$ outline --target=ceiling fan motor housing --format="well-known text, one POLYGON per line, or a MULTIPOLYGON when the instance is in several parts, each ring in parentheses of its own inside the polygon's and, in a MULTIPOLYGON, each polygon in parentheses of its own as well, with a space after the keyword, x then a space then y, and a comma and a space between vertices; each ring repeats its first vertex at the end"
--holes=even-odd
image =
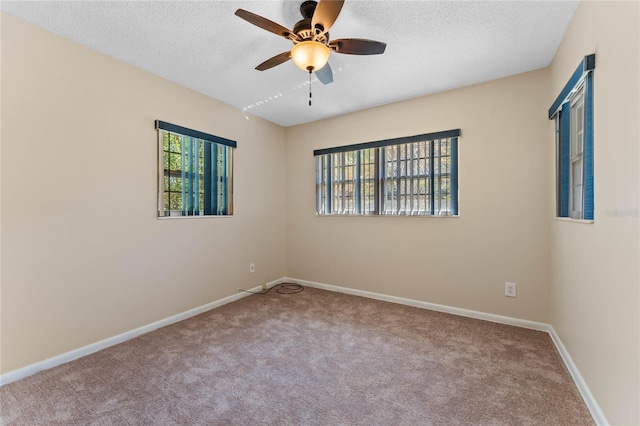
MULTIPOLYGON (((302 3, 300 7, 300 12, 303 18, 294 25, 293 29, 293 33, 297 35, 302 41, 314 39, 314 33, 311 28, 312 20, 317 4, 317 2, 312 0, 307 0, 302 3)), ((327 45, 329 39, 329 35, 328 32, 316 37, 316 41, 327 45)), ((318 28, 322 31, 325 29, 318 25, 318 28)))
MULTIPOLYGON (((311 40, 313 39, 314 34, 311 28, 311 18, 305 18, 294 25, 293 29, 293 33, 297 35, 302 41, 311 40)), ((329 39, 329 33, 327 32, 320 35, 316 35, 316 41, 317 41, 323 44, 327 44, 329 39)))

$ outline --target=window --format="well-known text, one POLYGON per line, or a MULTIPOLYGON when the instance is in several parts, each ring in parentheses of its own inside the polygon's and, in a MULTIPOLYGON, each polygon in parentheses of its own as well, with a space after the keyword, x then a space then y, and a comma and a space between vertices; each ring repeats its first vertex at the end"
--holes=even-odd
POLYGON ((159 184, 158 217, 177 216, 233 215, 233 150, 236 146, 236 142, 161 121, 156 121, 156 128, 159 134, 159 184))
POLYGON ((587 55, 580 64, 562 91, 549 110, 549 119, 555 119, 556 125, 556 146, 557 216, 578 219, 593 220, 594 215, 593 176, 593 71, 595 67, 595 55, 587 55))
POLYGON ((458 215, 457 155, 460 129, 448 131, 313 151, 316 158, 316 213, 320 215, 369 215, 454 216, 458 215))

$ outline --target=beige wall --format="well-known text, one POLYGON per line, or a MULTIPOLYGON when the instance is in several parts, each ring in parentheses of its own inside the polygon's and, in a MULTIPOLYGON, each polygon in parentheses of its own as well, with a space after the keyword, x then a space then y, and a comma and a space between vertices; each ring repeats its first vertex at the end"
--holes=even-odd
MULTIPOLYGON (((640 2, 583 2, 579 7, 550 67, 551 89, 547 102, 549 106, 584 56, 596 52, 596 68, 594 74, 594 135, 595 223, 589 225, 556 221, 552 222, 551 321, 607 418, 612 424, 623 425, 640 424, 640 331, 639 327, 640 275, 639 180, 640 66, 640 2)), ((554 191, 552 185, 548 190, 548 203, 552 202, 554 191)), ((552 138, 553 124, 548 122, 548 140, 552 138)), ((551 207, 546 215, 552 215, 551 207)))
POLYGON ((548 70, 540 70, 504 79, 287 129, 287 274, 291 277, 547 323, 549 319, 549 210, 548 183, 553 179, 552 150, 547 136, 548 70), (380 217, 320 217, 315 215, 315 179, 313 150, 322 148, 446 130, 461 128, 459 148, 460 218, 380 217), (505 298, 504 281, 517 282, 518 298, 505 298))
POLYGON ((239 287, 250 287, 285 276, 284 171, 282 167, 285 146, 283 128, 244 114, 236 109, 2 14, 2 212, 2 249, 1 372, 7 372, 236 293, 239 287), (235 152, 235 217, 180 220, 157 220, 157 133, 153 126, 155 118, 236 140, 239 146, 235 152), (256 262, 256 273, 248 274, 249 262, 256 262))

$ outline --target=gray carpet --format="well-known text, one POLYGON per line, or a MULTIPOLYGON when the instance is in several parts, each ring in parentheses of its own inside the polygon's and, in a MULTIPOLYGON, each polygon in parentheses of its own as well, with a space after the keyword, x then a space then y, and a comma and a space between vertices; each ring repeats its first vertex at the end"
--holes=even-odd
POLYGON ((184 321, 0 388, 1 418, 5 425, 403 425, 586 425, 594 423, 551 340, 545 333, 310 288, 301 293, 284 295, 275 293, 251 296, 184 321))

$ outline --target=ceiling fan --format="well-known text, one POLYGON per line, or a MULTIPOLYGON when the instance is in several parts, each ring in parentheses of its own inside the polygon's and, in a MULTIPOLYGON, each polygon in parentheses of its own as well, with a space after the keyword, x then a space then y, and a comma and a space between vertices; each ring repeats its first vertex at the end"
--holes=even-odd
POLYGON ((330 52, 359 55, 372 55, 385 53, 386 43, 366 39, 352 38, 329 40, 329 30, 336 20, 344 4, 344 0, 322 0, 318 2, 309 0, 303 2, 299 8, 303 19, 295 24, 292 31, 274 22, 246 10, 238 9, 234 14, 250 23, 289 40, 294 44, 292 49, 272 57, 257 66, 256 70, 263 71, 281 64, 291 59, 300 68, 310 73, 315 72, 316 76, 324 85, 333 82, 333 74, 328 61, 330 52))

